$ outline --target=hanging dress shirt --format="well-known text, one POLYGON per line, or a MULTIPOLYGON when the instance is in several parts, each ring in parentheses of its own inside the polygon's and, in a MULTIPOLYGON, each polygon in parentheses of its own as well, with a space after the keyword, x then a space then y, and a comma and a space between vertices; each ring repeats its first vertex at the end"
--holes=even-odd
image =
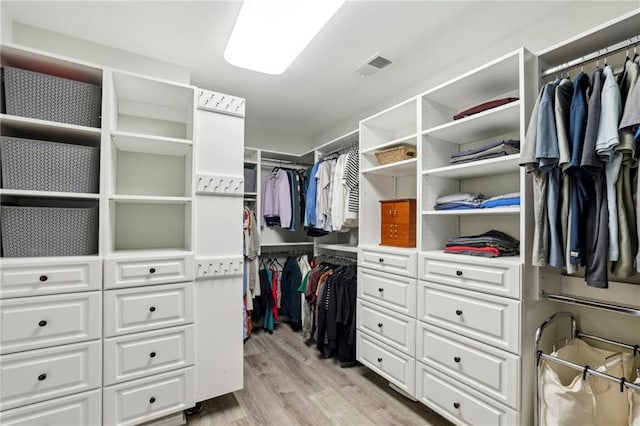
POLYGON ((292 204, 289 180, 287 174, 284 170, 278 169, 268 175, 264 182, 262 206, 262 226, 269 222, 279 219, 281 228, 288 228, 291 226, 292 214, 292 204))

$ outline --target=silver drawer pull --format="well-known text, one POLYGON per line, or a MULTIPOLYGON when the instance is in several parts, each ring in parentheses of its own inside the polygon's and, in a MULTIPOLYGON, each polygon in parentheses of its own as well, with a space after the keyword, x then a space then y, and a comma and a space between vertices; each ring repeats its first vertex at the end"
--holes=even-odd
POLYGON ((42 275, 39 277, 39 281, 44 282, 48 280, 48 276, 46 275, 42 275))
POLYGON ((458 363, 461 361, 461 358, 457 356, 455 358, 454 356, 454 360, 457 364, 458 363))
POLYGON ((463 311, 461 310, 456 310, 455 312, 457 316, 461 316, 463 313, 463 311))
POLYGON ((43 327, 47 325, 47 321, 43 320, 39 321, 38 325, 41 327, 43 327))
POLYGON ((46 379, 47 375, 44 373, 42 374, 41 374, 37 377, 38 381, 44 381, 46 379))

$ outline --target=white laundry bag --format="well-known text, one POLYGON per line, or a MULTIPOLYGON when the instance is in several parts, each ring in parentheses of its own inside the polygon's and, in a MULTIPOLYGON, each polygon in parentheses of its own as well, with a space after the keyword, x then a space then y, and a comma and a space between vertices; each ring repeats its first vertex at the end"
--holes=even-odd
MULTIPOLYGON (((587 379, 583 380, 581 372, 549 360, 542 360, 539 373, 540 424, 546 426, 567 426, 571 425, 590 426, 627 426, 629 417, 629 405, 626 389, 621 393, 618 383, 587 375, 587 379)), ((593 347, 578 338, 571 343, 554 352, 552 355, 580 365, 586 365, 617 377, 628 377, 632 369, 633 357, 629 354, 610 351, 593 347)))

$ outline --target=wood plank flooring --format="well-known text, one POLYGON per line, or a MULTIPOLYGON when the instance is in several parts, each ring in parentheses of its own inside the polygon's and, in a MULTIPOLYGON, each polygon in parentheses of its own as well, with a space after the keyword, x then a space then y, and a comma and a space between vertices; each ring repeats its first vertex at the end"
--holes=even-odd
POLYGON ((287 324, 280 324, 272 335, 257 329, 245 344, 244 367, 244 390, 206 401, 201 412, 187 417, 187 424, 191 426, 232 425, 394 425, 417 425, 444 426, 450 423, 420 403, 410 401, 390 389, 386 380, 362 366, 343 368, 333 359, 321 359, 315 345, 306 346, 300 332, 294 332, 287 324))

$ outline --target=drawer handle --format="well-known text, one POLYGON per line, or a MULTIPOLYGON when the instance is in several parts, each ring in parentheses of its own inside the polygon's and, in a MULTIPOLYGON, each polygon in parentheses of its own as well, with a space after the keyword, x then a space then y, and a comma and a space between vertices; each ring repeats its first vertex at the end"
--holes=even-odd
POLYGON ((455 312, 457 316, 461 316, 463 313, 463 311, 461 310, 456 310, 455 312))
POLYGON ((149 401, 149 403, 153 404, 154 403, 156 402, 156 398, 155 397, 151 397, 149 401))
POLYGON ((378 290, 381 294, 382 293, 384 292, 384 288, 378 288, 378 290))
POLYGON ((48 280, 48 276, 44 275, 42 275, 39 277, 39 281, 44 282, 48 280))
POLYGON ((454 408, 459 409, 460 407, 460 403, 456 402, 453 403, 454 408))
POLYGON ((43 327, 47 325, 47 321, 46 320, 43 320, 39 321, 38 325, 41 327, 43 327))
POLYGON ((154 273, 156 272, 156 269, 152 267, 152 268, 149 269, 149 273, 153 274, 154 273))
POLYGON ((377 324, 379 328, 382 328, 383 327, 383 323, 379 323, 377 324))
POLYGON ((461 358, 457 356, 455 358, 454 356, 454 360, 457 364, 458 363, 461 361, 461 358))
POLYGON ((380 363, 381 363, 383 359, 380 357, 376 359, 378 360, 377 361, 380 363))
POLYGON ((38 381, 44 381, 46 379, 47 375, 44 373, 42 374, 41 374, 37 377, 38 381))
POLYGON ((383 264, 384 260, 383 258, 379 258, 378 260, 381 264, 382 262, 383 264))
POLYGON ((152 358, 156 357, 156 352, 152 352, 148 355, 152 358))
POLYGON ((459 270, 457 270, 456 273, 457 276, 461 276, 463 275, 463 271, 459 270))
POLYGON ((151 306, 149 309, 150 312, 152 312, 156 311, 156 307, 155 306, 151 306))

